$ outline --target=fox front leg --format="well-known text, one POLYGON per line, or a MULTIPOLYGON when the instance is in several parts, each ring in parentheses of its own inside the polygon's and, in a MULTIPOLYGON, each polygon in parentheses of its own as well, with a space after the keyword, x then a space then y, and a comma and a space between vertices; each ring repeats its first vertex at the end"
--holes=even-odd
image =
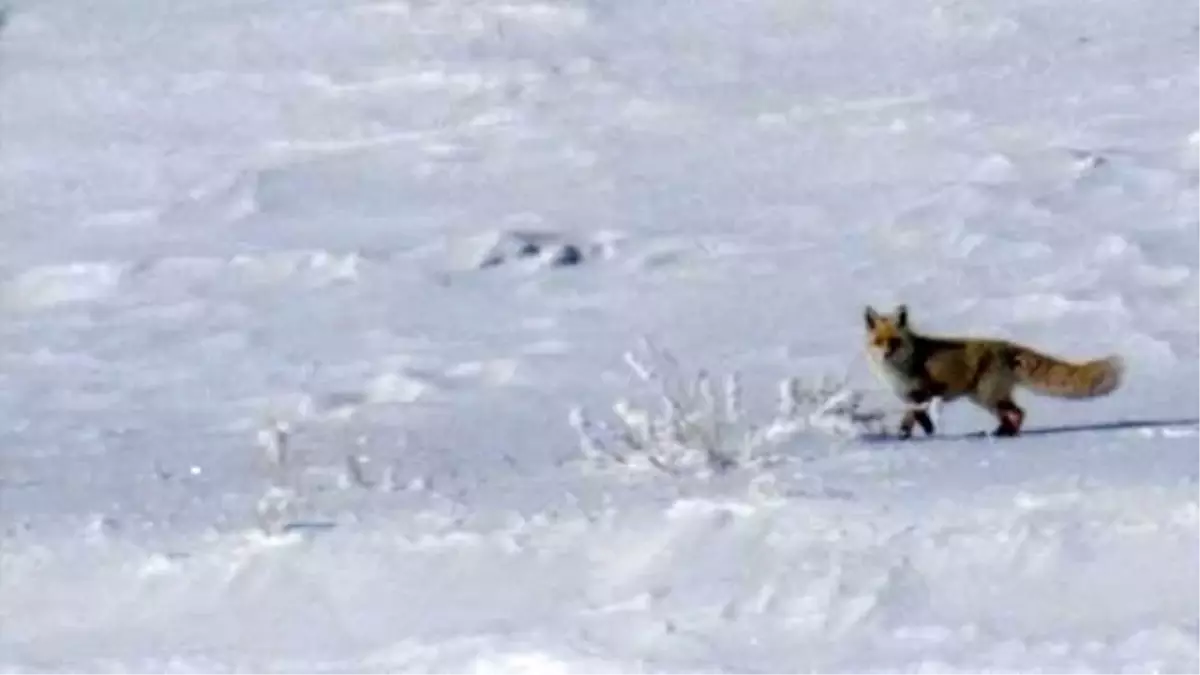
POLYGON ((903 439, 907 439, 911 437, 914 426, 919 424, 926 435, 933 435, 935 430, 932 420, 925 409, 913 407, 907 410, 900 424, 899 436, 903 439))
POLYGON ((928 413, 928 405, 932 398, 928 392, 914 392, 907 397, 910 404, 903 417, 900 425, 899 434, 900 438, 907 439, 911 437, 914 425, 919 425, 926 435, 933 435, 935 431, 934 423, 928 413))

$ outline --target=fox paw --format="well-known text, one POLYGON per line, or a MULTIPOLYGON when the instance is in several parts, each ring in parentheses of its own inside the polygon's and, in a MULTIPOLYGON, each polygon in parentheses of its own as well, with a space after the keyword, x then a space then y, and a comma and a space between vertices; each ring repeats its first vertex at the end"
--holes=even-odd
POLYGON ((1023 413, 1018 409, 1009 409, 1000 413, 1000 426, 995 430, 994 435, 1009 437, 1019 435, 1024 417, 1023 413))

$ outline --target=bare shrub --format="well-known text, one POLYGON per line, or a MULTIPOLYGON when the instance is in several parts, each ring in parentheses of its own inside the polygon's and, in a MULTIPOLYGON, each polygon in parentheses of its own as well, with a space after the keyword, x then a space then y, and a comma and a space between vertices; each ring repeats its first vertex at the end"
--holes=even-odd
POLYGON ((639 402, 621 398, 612 405, 612 421, 594 420, 581 406, 571 409, 569 422, 578 435, 583 453, 592 460, 631 466, 649 466, 668 473, 699 469, 723 472, 735 467, 753 465, 771 459, 764 451, 805 432, 840 437, 847 437, 880 430, 883 420, 883 411, 863 409, 861 393, 848 388, 844 382, 827 379, 811 384, 790 376, 779 383, 777 408, 773 416, 759 423, 749 418, 743 408, 743 393, 740 375, 734 372, 718 379, 704 370, 686 375, 673 355, 644 339, 639 354, 627 352, 624 359, 637 381, 648 389, 639 402))

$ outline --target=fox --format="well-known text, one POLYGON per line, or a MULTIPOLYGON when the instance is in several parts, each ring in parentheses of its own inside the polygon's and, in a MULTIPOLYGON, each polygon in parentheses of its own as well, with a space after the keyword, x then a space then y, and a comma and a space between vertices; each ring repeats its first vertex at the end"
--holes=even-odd
POLYGON ((936 432, 927 410, 928 404, 935 399, 947 402, 963 397, 994 415, 999 423, 993 432, 993 436, 1010 437, 1020 435, 1026 412, 1012 400, 1014 390, 1018 385, 1042 395, 1068 399, 1093 399, 1109 395, 1123 383, 1125 368, 1123 360, 1118 354, 1082 362, 1073 362, 1043 353, 1023 344, 1002 339, 967 337, 937 337, 919 333, 910 326, 907 305, 901 304, 888 316, 867 305, 864 315, 867 331, 867 351, 876 372, 907 405, 897 434, 903 439, 911 438, 915 426, 919 425, 927 436, 936 432))

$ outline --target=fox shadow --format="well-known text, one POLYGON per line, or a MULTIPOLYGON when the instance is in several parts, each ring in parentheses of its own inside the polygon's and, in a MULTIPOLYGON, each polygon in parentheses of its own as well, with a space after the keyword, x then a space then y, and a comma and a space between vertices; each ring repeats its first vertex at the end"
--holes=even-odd
POLYGON ((931 436, 915 434, 910 439, 902 439, 891 433, 875 433, 862 436, 863 440, 874 442, 886 442, 890 441, 907 443, 916 442, 988 439, 1003 441, 1013 438, 1050 436, 1069 433, 1132 430, 1147 430, 1173 428, 1189 428, 1194 431, 1200 428, 1200 417, 1184 418, 1136 419, 1037 427, 1023 429, 1018 437, 1000 437, 989 431, 978 431, 947 434, 937 433, 931 436))

